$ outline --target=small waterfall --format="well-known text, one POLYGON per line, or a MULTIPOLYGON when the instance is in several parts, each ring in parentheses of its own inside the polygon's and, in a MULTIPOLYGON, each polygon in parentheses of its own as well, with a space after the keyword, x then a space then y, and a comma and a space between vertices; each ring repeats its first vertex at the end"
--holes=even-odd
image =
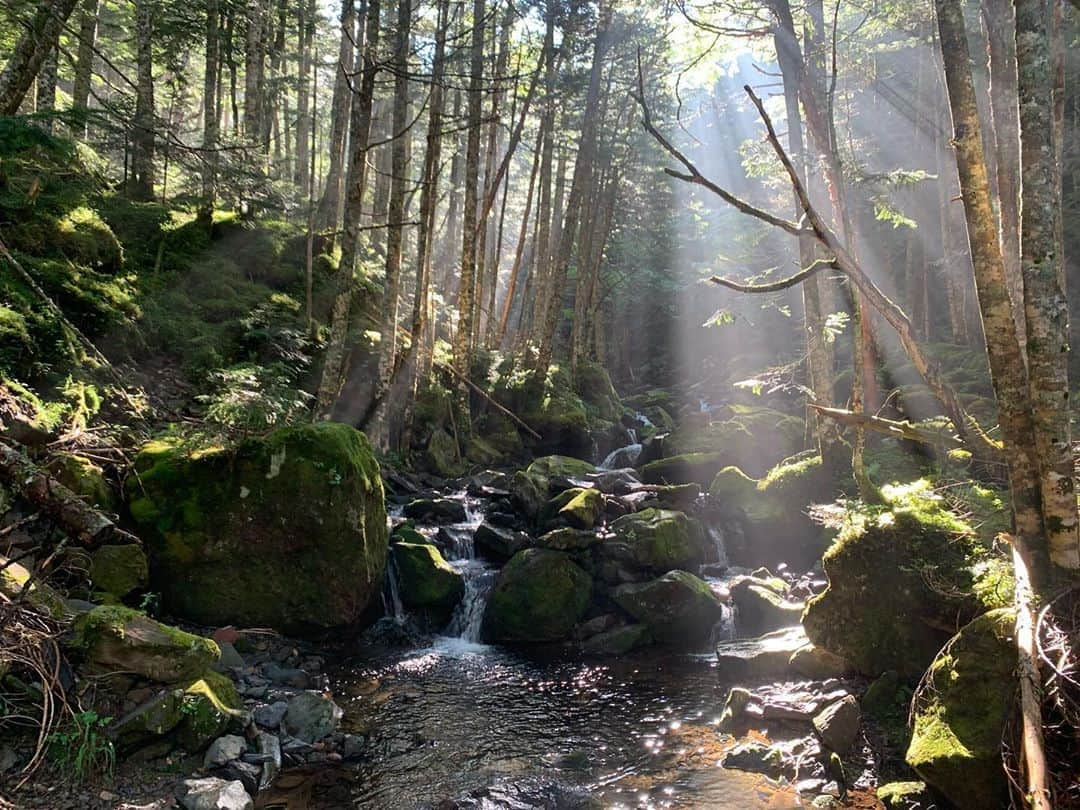
POLYGON ((639 443, 634 443, 611 452, 598 466, 602 469, 608 470, 619 469, 627 467, 633 467, 642 451, 643 445, 639 443))
POLYGON ((388 558, 384 587, 382 591, 382 598, 385 615, 394 619, 395 623, 402 624, 405 619, 405 613, 400 594, 396 569, 392 555, 388 558))
POLYGON ((481 639, 481 630, 485 608, 496 577, 496 572, 482 561, 473 559, 466 561, 459 568, 464 577, 465 592, 451 619, 446 631, 448 635, 474 643, 479 643, 481 639))
POLYGON ((716 566, 725 568, 729 566, 725 542, 724 534, 722 530, 714 526, 710 526, 707 530, 708 535, 714 545, 716 553, 716 566))

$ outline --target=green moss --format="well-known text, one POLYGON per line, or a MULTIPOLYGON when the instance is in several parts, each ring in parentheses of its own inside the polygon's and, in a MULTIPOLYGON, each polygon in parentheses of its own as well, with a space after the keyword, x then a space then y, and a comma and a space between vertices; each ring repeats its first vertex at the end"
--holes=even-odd
POLYGON ((17 562, 0 554, 0 593, 9 600, 24 598, 29 605, 39 612, 58 620, 64 619, 68 612, 61 594, 46 583, 36 580, 31 583, 30 571, 17 562))
POLYGON ((722 615, 722 604, 705 581, 685 571, 673 570, 648 583, 620 585, 612 593, 613 600, 636 620, 647 626, 652 637, 660 644, 677 644, 700 641, 707 638, 714 625, 722 615))
POLYGON ((490 641, 527 643, 559 641, 565 639, 586 611, 592 592, 592 578, 561 552, 535 548, 518 552, 500 572, 485 610, 483 632, 485 639, 490 641))
POLYGON ((533 371, 511 357, 497 367, 492 393, 496 400, 518 416, 543 438, 538 442, 530 438, 526 440, 534 443, 534 449, 587 455, 591 450, 590 415, 586 405, 574 390, 568 372, 556 364, 551 366, 545 380, 538 380, 533 371))
POLYGON ((232 681, 227 676, 211 671, 183 687, 180 712, 182 717, 177 729, 178 742, 189 752, 197 752, 226 731, 231 721, 241 715, 243 704, 232 681))
POLYGON ((658 572, 667 571, 676 568, 692 568, 705 561, 708 555, 707 541, 701 526, 682 512, 651 508, 618 518, 610 525, 616 540, 626 545, 634 562, 643 568, 658 572))
POLYGON ((668 439, 671 454, 712 453, 722 455, 724 464, 720 466, 735 465, 755 475, 761 474, 772 464, 797 452, 803 447, 805 426, 802 420, 775 410, 754 406, 732 405, 730 418, 705 424, 690 422, 674 431, 668 439))
POLYGON ((137 475, 128 479, 130 511, 148 543, 154 589, 161 591, 167 609, 206 624, 270 625, 287 632, 301 633, 356 621, 381 585, 387 550, 386 518, 379 466, 365 436, 347 425, 327 422, 280 429, 261 439, 248 439, 235 448, 155 442, 146 446, 136 459, 137 475))
POLYGON ((107 511, 113 511, 116 507, 116 498, 104 476, 103 469, 84 456, 66 453, 60 453, 50 458, 47 468, 54 477, 78 495, 83 496, 92 504, 107 511))
POLYGON ((464 592, 464 582, 461 574, 446 562, 439 550, 433 545, 426 543, 397 543, 391 549, 400 587, 403 602, 410 607, 435 609, 447 613, 456 606, 464 592))
POLYGON ((1015 682, 1014 612, 1004 609, 984 614, 962 629, 934 660, 927 674, 926 687, 917 696, 913 737, 907 753, 907 762, 924 779, 940 791, 961 810, 1001 806, 1007 794, 1005 776, 1001 766, 1000 750, 1003 728, 1014 707, 1015 682))
POLYGON ((580 361, 575 372, 574 386, 587 408, 593 411, 593 415, 600 419, 612 421, 618 419, 624 410, 606 369, 598 363, 591 361, 580 361))
POLYGON ((697 483, 705 487, 713 480, 718 472, 726 466, 727 455, 717 452, 699 452, 678 455, 654 461, 644 465, 641 470, 643 481, 652 484, 676 484, 697 483))
POLYGON ((591 529, 602 513, 604 504, 603 497, 599 491, 594 489, 573 488, 559 495, 552 503, 552 511, 562 520, 572 527, 580 529, 591 529))
POLYGON ((877 798, 887 810, 915 810, 929 806, 932 801, 925 783, 918 781, 903 781, 901 782, 891 782, 878 787, 876 793, 877 798))
POLYGON ((139 588, 145 587, 148 581, 148 564, 146 556, 141 547, 135 544, 103 546, 92 553, 90 571, 91 581, 96 589, 120 598, 139 588))

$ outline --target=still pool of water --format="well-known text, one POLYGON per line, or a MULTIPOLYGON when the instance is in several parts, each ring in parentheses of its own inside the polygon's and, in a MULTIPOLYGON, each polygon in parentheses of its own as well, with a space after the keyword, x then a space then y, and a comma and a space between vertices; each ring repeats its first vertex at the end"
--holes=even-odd
POLYGON ((688 807, 746 809, 800 807, 798 799, 757 776, 722 769, 718 764, 730 742, 717 733, 715 724, 727 692, 709 655, 634 656, 621 661, 546 660, 455 638, 437 638, 430 646, 346 662, 331 673, 336 697, 346 710, 345 727, 370 735, 367 756, 349 775, 349 806, 360 808, 571 808, 585 806, 619 808, 688 807))

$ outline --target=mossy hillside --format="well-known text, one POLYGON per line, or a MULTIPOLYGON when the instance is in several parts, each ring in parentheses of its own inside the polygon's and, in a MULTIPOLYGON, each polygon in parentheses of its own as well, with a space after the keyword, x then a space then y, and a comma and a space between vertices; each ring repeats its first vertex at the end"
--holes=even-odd
POLYGON ((1015 692, 1015 643, 1013 639, 1015 615, 1010 608, 985 613, 963 628, 934 659, 926 676, 926 687, 915 700, 914 729, 906 760, 919 775, 948 798, 960 810, 973 810, 1001 806, 1007 801, 1007 787, 1000 754, 1003 729, 1014 708, 1015 692))
POLYGON ((917 678, 957 626, 986 611, 1010 603, 1012 590, 1005 562, 992 554, 979 540, 971 526, 952 513, 924 480, 904 487, 883 487, 884 506, 853 508, 845 517, 845 525, 822 560, 829 584, 826 590, 808 603, 802 622, 812 642, 849 660, 863 674, 874 677, 890 669, 917 678))
POLYGON ((592 596, 592 578, 564 553, 553 550, 534 548, 518 552, 500 572, 486 607, 483 622, 483 635, 488 642, 535 643, 560 641, 569 637, 573 628, 584 615, 592 596))
POLYGON ((287 633, 308 633, 357 621, 381 587, 387 552, 386 514, 379 468, 366 437, 354 429, 336 422, 282 428, 262 439, 248 439, 235 448, 193 446, 159 441, 146 446, 135 461, 139 475, 129 478, 130 511, 148 544, 153 587, 161 592, 165 606, 174 613, 207 624, 269 625, 287 633))

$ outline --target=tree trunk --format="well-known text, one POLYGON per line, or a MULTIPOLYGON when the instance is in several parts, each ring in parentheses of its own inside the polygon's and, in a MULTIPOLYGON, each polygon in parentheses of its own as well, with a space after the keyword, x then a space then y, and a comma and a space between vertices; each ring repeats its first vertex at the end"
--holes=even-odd
POLYGON ((1044 523, 1052 562, 1068 569, 1080 568, 1080 552, 1068 399, 1069 313, 1061 265, 1062 258, 1057 236, 1056 152, 1053 135, 1053 80, 1050 57, 1047 3, 1037 0, 1016 3, 1016 27, 1022 179, 1021 264, 1023 279, 1030 395, 1037 455, 1039 460, 1044 523))
POLYGON ((152 70, 152 48, 154 25, 152 0, 137 0, 135 5, 136 29, 137 93, 132 132, 132 171, 130 181, 130 197, 142 201, 153 201, 155 134, 154 88, 152 70))
POLYGON ((51 134, 54 130, 54 123, 52 117, 56 109, 56 98, 58 63, 58 42, 54 41, 38 75, 36 97, 35 112, 44 117, 39 124, 45 131, 51 134))
POLYGON ((310 172, 310 136, 314 124, 311 114, 311 89, 312 53, 315 24, 315 8, 312 0, 302 0, 298 5, 298 54, 299 70, 297 94, 296 155, 294 176, 297 187, 303 192, 308 188, 310 172))
MULTIPOLYGON (((461 377, 469 378, 473 328, 476 315, 475 285, 477 265, 477 220, 479 197, 478 188, 483 66, 485 0, 474 0, 471 45, 471 55, 467 103, 467 136, 461 265, 457 303, 458 314, 453 343, 453 368, 461 377)), ((462 400, 467 403, 467 391, 462 390, 462 400)))
POLYGON ((492 347, 497 348, 501 346, 505 338, 509 318, 517 290, 528 229, 529 220, 532 208, 542 146, 541 141, 538 134, 537 147, 534 154, 528 190, 513 262, 511 267, 509 281, 497 327, 497 331, 492 347))
POLYGON ((322 228, 336 229, 340 225, 343 193, 344 165, 348 132, 348 125, 352 95, 349 84, 349 77, 354 68, 354 41, 356 29, 356 13, 354 0, 342 0, 341 21, 341 34, 331 113, 331 131, 328 145, 329 159, 325 188, 318 210, 317 221, 322 228))
POLYGON ((598 121, 597 114, 600 98, 600 84, 609 41, 607 29, 611 19, 611 6, 609 0, 600 0, 593 58, 583 114, 582 132, 563 224, 561 229, 558 251, 552 265, 548 296, 538 325, 540 330, 536 366, 537 378, 545 380, 553 357, 555 335, 561 310, 561 293, 565 283, 577 233, 582 203, 589 175, 592 170, 595 157, 598 121))
MULTIPOLYGON (((85 115, 88 109, 94 63, 98 17, 98 0, 85 0, 80 17, 79 40, 72 92, 72 110, 85 115)), ((86 129, 84 125, 81 130, 85 136, 86 129)))
POLYGON ((244 134, 252 146, 261 146, 263 127, 263 109, 264 31, 267 27, 265 5, 263 0, 248 0, 246 13, 245 69, 244 86, 244 134))
POLYGON ((361 222, 366 181, 366 167, 375 83, 378 70, 381 0, 368 0, 363 55, 363 69, 359 90, 352 106, 352 123, 351 156, 347 180, 340 262, 334 285, 334 303, 331 316, 331 327, 316 402, 316 418, 329 419, 342 383, 348 334, 355 289, 354 273, 361 242, 361 222))
POLYGON ((44 0, 27 23, 26 29, 16 43, 0 75, 0 115, 15 115, 33 84, 56 39, 79 0, 44 0))
POLYGON ((217 108, 220 42, 219 0, 207 0, 204 86, 203 99, 203 120, 204 128, 203 137, 202 198, 199 209, 198 215, 203 227, 209 231, 212 225, 212 218, 216 195, 216 178, 218 162, 219 120, 219 112, 217 108))

